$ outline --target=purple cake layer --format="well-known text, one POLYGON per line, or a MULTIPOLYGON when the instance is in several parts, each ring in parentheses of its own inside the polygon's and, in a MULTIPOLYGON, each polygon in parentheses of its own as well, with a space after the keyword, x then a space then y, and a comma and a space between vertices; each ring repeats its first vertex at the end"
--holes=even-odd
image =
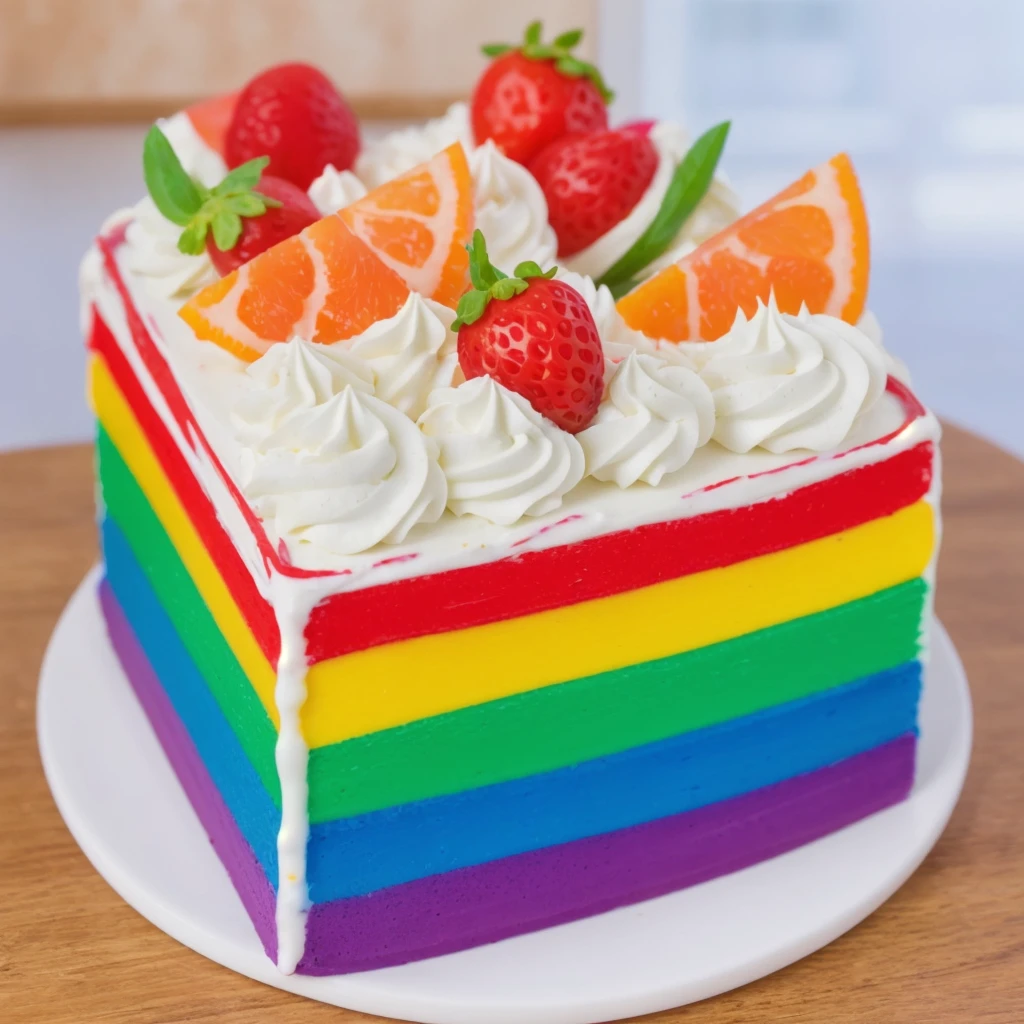
MULTIPOLYGON (((384 967, 451 952, 571 921, 697 884, 791 850, 906 798, 913 780, 916 738, 911 734, 823 769, 720 803, 634 827, 422 879, 362 896, 315 905, 310 911, 307 953, 298 971, 308 974, 338 974, 384 967)), ((107 585, 101 585, 101 599, 115 649, 167 755, 272 958, 275 948, 273 891, 212 781, 107 585)))
POLYGON ((337 974, 392 965, 448 953, 567 922, 679 890, 749 866, 798 847, 907 798, 914 778, 916 736, 910 734, 860 755, 749 794, 639 826, 419 880, 364 896, 314 906, 309 915, 307 953, 299 969, 306 974, 337 974))
POLYGON ((140 703, 189 800, 242 901, 268 956, 276 961, 275 893, 258 861, 212 781, 200 756, 153 670, 107 581, 103 579, 99 588, 99 597, 113 647, 140 703))

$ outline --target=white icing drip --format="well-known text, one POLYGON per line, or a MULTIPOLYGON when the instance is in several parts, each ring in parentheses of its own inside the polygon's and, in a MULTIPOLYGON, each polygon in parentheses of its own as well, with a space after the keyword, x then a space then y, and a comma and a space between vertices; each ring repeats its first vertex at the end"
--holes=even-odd
POLYGON ((309 830, 308 747, 302 731, 301 714, 307 695, 306 679, 308 667, 304 632, 313 605, 312 595, 285 577, 272 575, 270 581, 271 600, 280 633, 280 650, 274 696, 279 722, 275 751, 275 761, 281 789, 281 819, 277 840, 278 864, 278 887, 275 913, 278 949, 277 966, 284 975, 294 973, 304 954, 309 903, 306 873, 309 830))
POLYGON ((366 195, 366 187, 355 174, 348 170, 338 171, 333 164, 328 164, 318 178, 313 181, 308 190, 308 195, 321 214, 325 216, 335 213, 366 195))

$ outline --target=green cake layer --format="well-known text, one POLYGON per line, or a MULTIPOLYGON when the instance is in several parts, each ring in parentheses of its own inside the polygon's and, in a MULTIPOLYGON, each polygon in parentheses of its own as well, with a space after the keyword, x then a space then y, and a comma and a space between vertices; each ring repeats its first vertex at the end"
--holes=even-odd
MULTIPOLYGON (((309 816, 313 824, 560 768, 714 724, 816 693, 912 660, 919 654, 918 631, 927 587, 923 580, 913 580, 849 604, 738 638, 671 657, 523 693, 311 750, 309 766, 309 816)), ((98 441, 100 477, 107 511, 121 528, 160 601, 274 802, 281 802, 274 762, 275 729, 157 518, 109 437, 100 429, 98 441)))

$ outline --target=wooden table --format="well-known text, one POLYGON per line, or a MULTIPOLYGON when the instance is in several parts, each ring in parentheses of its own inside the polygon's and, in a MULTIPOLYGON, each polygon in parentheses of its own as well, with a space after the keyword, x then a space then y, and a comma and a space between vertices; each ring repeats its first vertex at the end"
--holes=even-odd
MULTIPOLYGON (((775 975, 707 1002, 647 1018, 661 1024, 759 1024, 770 1021, 811 1024, 1024 1022, 1024 464, 966 433, 950 428, 943 445, 946 459, 945 536, 940 571, 938 609, 966 664, 976 708, 975 751, 965 793, 942 840, 911 880, 876 914, 825 949, 775 975)), ((180 945, 139 916, 110 889, 79 851, 56 811, 42 775, 33 733, 37 673, 48 636, 63 605, 96 556, 90 452, 81 446, 0 455, 0 755, 0 1020, 8 1024, 149 1024, 214 1020, 223 1024, 355 1022, 372 1018, 309 1002, 238 976, 180 945)))

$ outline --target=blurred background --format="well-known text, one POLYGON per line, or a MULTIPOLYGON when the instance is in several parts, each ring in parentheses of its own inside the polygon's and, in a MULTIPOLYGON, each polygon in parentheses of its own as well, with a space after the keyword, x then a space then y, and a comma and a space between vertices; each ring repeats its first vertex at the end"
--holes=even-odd
POLYGON ((78 326, 77 264, 103 218, 141 197, 140 144, 147 124, 203 95, 235 88, 265 65, 288 59, 306 59, 327 69, 362 117, 367 136, 438 113, 468 94, 482 67, 479 42, 517 39, 530 18, 542 16, 550 33, 580 24, 617 95, 613 121, 639 116, 680 119, 695 132, 725 117, 734 122, 723 164, 748 209, 841 148, 854 157, 866 195, 874 238, 870 305, 883 323, 887 346, 909 362, 918 392, 937 412, 1024 456, 1024 2, 1015 0, 520 0, 515 5, 459 0, 0 0, 0 381, 0 449, 87 439, 92 430, 82 394, 84 361, 78 326))

